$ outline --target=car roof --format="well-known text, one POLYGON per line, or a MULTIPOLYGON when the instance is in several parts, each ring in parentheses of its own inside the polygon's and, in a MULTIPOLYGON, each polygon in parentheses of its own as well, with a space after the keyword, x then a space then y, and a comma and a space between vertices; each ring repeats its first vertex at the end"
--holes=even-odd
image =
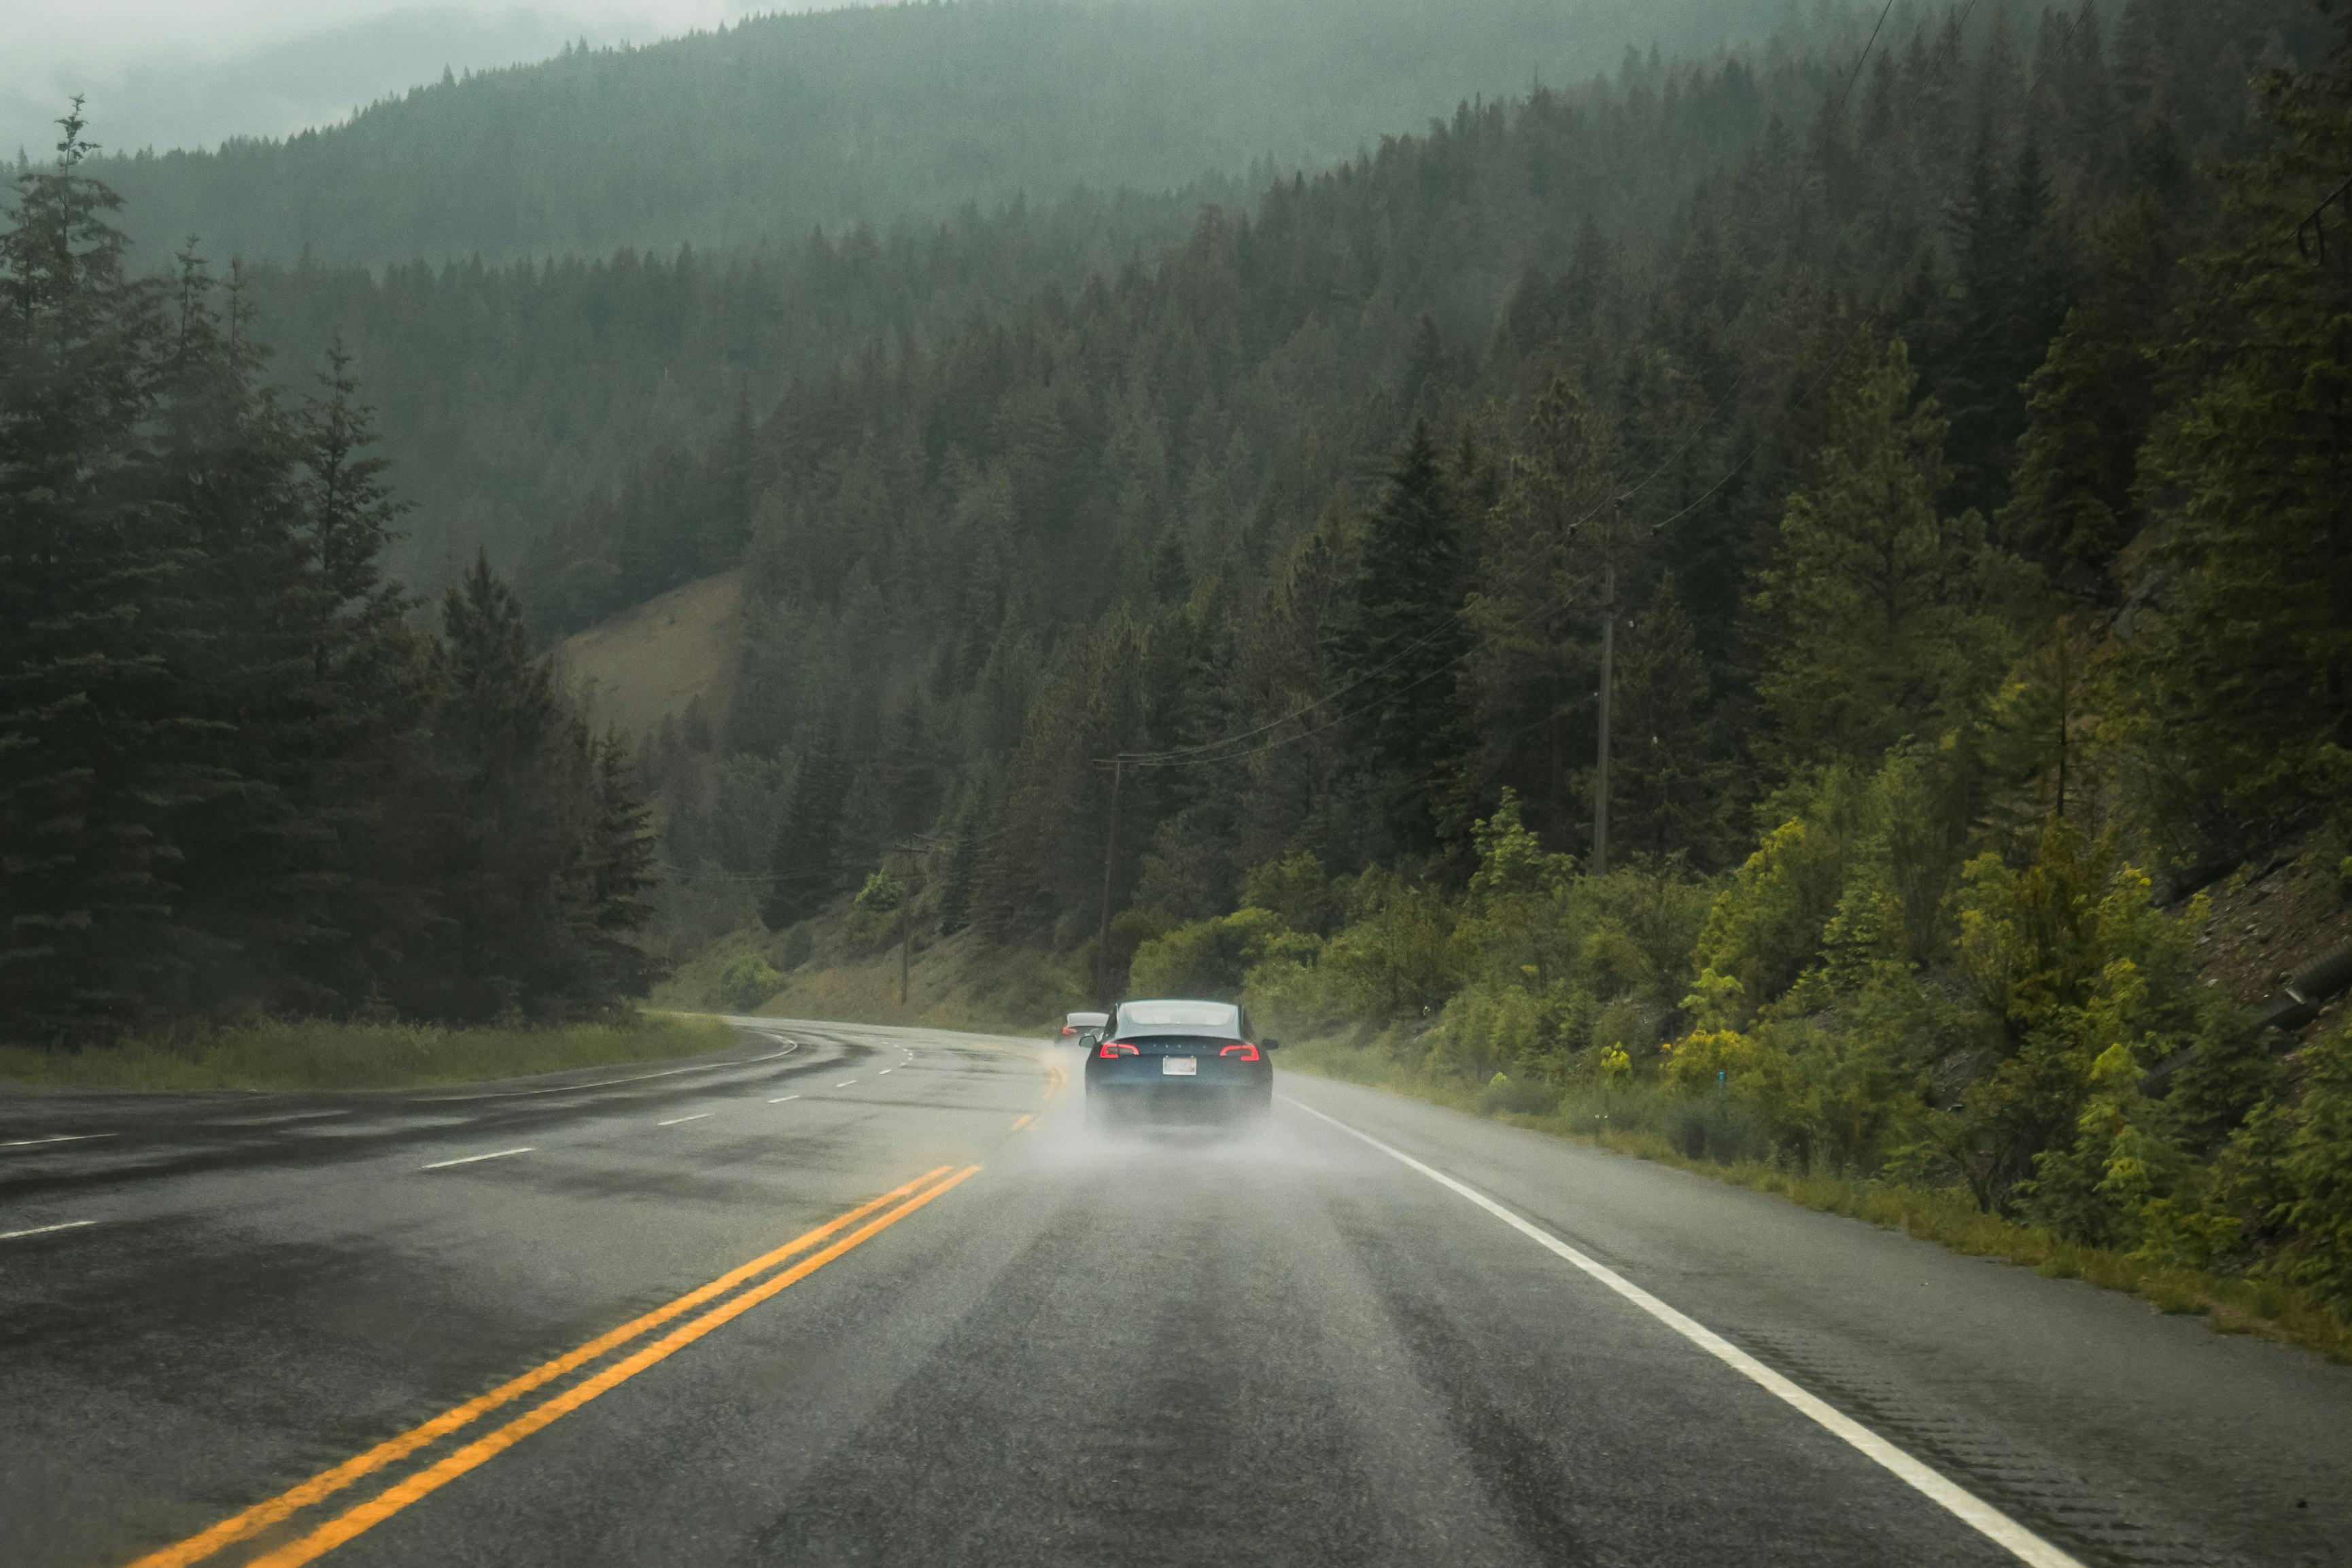
POLYGON ((1100 1024, 1109 1022, 1109 1015, 1099 1011, 1075 1011, 1066 1014, 1065 1024, 1100 1024))

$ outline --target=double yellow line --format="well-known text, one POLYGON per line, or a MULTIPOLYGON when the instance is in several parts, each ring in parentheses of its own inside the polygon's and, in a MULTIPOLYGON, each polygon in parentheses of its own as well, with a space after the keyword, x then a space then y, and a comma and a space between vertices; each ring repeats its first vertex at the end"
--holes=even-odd
POLYGON ((312 1505, 728 1292, 801 1253, 809 1255, 709 1310, 303 1535, 253 1560, 247 1568, 290 1568, 309 1563, 784 1290, 969 1178, 982 1167, 942 1166, 836 1218, 697 1289, 199 1533, 139 1559, 130 1568, 185 1568, 270 1528, 312 1505))

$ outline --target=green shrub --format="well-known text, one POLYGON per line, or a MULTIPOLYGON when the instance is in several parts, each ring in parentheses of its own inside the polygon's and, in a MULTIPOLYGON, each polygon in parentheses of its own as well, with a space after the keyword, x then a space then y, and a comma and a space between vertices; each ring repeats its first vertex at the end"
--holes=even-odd
POLYGON ((1452 943, 1459 912, 1439 889, 1412 885, 1398 875, 1374 868, 1359 878, 1352 892, 1349 925, 1322 946, 1318 966, 1329 971, 1338 995, 1345 998, 1353 1017, 1374 1023, 1430 1016, 1444 1007, 1460 982, 1452 943))
POLYGON ((1254 868, 1245 876, 1242 905, 1272 912, 1291 930, 1312 935, 1327 935, 1339 909, 1339 901, 1320 861, 1311 852, 1300 851, 1254 868))
POLYGON ((872 949, 897 939, 900 927, 899 911, 908 893, 904 883, 879 868, 869 875, 854 901, 849 922, 849 933, 852 943, 860 949, 872 949))
POLYGON ((1251 969, 1271 959, 1298 960, 1312 955, 1319 944, 1312 937, 1291 931, 1277 915, 1262 908, 1245 907, 1227 916, 1185 924, 1139 944, 1130 966, 1130 989, 1134 994, 1235 998, 1242 997, 1251 969))
POLYGON ((2250 1114, 2219 1163, 2217 1186, 2220 1202, 2245 1216, 2271 1249, 2263 1272, 2322 1296, 2352 1325, 2352 1022, 2305 1049, 2295 1080, 2250 1114))
POLYGON ((2138 1206, 2170 1195, 2181 1162, 2170 1146, 2170 1122, 2137 1099, 2137 1072, 2189 1046, 2216 1040, 2225 1020, 2197 983, 2192 931, 2206 916, 2201 897, 2176 918, 2155 908, 2147 876, 2121 859, 2113 835, 2086 840, 2066 819, 2046 822, 2031 863, 2015 870, 1990 853, 1969 862, 1958 895, 1958 960, 1986 1019, 1999 1061, 1967 1091, 1969 1161, 1980 1198, 1994 1206, 2016 1197, 2036 1219, 2072 1239, 2120 1243, 2138 1229, 2138 1206), (2140 1178, 2106 1174, 2115 1159, 2147 1171, 2145 1190, 2126 1194, 2140 1178), (2117 1154, 2112 1145, 2126 1131, 2138 1154, 2117 1154))
POLYGON ((759 953, 747 951, 730 959, 720 973, 719 990, 724 1004, 736 1012, 747 1013, 760 1006, 782 988, 783 977, 759 953))

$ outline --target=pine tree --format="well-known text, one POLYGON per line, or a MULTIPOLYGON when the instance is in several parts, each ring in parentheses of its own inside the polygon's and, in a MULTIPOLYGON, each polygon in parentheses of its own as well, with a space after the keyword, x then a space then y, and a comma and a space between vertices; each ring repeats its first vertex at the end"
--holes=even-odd
POLYGON ((2002 171, 1993 120, 1981 120, 1967 164, 1964 187, 1948 219, 1957 256, 1957 298, 1940 326, 1942 350, 1936 357, 1931 386, 1948 413, 1950 497, 1956 505, 1991 514, 2006 502, 2017 441, 2025 424, 2025 383, 2067 310, 2068 283, 2048 228, 2051 189, 2038 135, 2029 128, 2009 169, 2002 171))
POLYGON ((1462 612, 1470 584, 1470 563, 1456 484, 1444 470, 1427 424, 1418 423, 1396 456, 1381 502, 1368 517, 1352 603, 1333 647, 1335 667, 1349 693, 1339 705, 1349 716, 1356 747, 1381 782, 1390 829, 1402 845, 1420 851, 1434 846, 1440 825, 1436 810, 1468 746, 1456 695, 1471 640, 1462 612))
POLYGON ((1582 837, 1591 801, 1580 782, 1594 758, 1599 619, 1605 563, 1613 557, 1628 582, 1633 579, 1629 528, 1621 510, 1614 462, 1616 422, 1568 377, 1556 375, 1536 404, 1501 493, 1485 518, 1477 591, 1467 617, 1475 630, 1477 718, 1489 772, 1520 792, 1532 825, 1558 837, 1582 837))
POLYGON ((761 918, 770 930, 779 930, 817 913, 842 888, 845 873, 840 855, 840 829, 855 768, 840 752, 835 731, 827 725, 800 757, 790 795, 775 833, 770 883, 761 906, 761 918))
POLYGON ((1727 850, 1733 796, 1728 768, 1716 754, 1708 675, 1672 572, 1662 574, 1623 647, 1618 667, 1612 810, 1626 846, 1661 857, 1679 852, 1699 864, 1717 864, 1727 850))
POLYGON ((435 764, 425 800, 408 811, 415 873, 429 891, 434 929, 408 949, 388 990, 402 1011, 427 1017, 552 1019, 604 1013, 624 995, 641 994, 653 969, 625 949, 628 935, 646 915, 642 899, 652 852, 644 809, 626 784, 625 758, 616 747, 598 744, 555 692, 550 663, 531 655, 523 606, 481 555, 463 580, 444 595, 443 637, 431 656, 436 694, 429 738, 435 764))
POLYGON ((341 938, 298 958, 296 967, 339 1011, 381 991, 381 974, 429 923, 430 890, 418 885, 398 852, 397 821, 410 807, 421 748, 411 744, 425 722, 430 695, 426 642, 405 619, 413 601, 403 585, 386 579, 383 559, 404 507, 388 490, 389 460, 372 452, 377 438, 348 353, 338 340, 294 422, 299 463, 296 484, 313 588, 307 632, 307 674, 300 683, 310 770, 302 803, 335 837, 331 873, 319 880, 327 922, 341 938))
POLYGON ((65 119, 56 164, 16 174, 8 227, 0 233, 0 1030, 13 1037, 62 1044, 99 1037, 145 1015, 174 980, 175 820, 198 786, 181 743, 172 635, 159 609, 181 597, 187 562, 166 508, 148 493, 142 427, 155 398, 156 289, 124 277, 125 237, 108 221, 120 201, 82 169, 90 152, 77 103, 65 119))
POLYGON ((2095 281, 2073 310, 2027 384, 2027 423, 2020 442, 2012 499, 1999 516, 2002 541, 2038 562, 2073 595, 2095 600, 2111 599, 2118 590, 2108 569, 2145 523, 2136 489, 2138 454, 2158 406, 2155 367, 2147 351, 2167 310, 2174 268, 2173 226, 2153 195, 2127 202, 2101 224, 2095 244, 2095 281))
POLYGON ((187 748, 204 786, 184 814, 179 834, 186 869, 179 915, 209 942, 188 1003, 203 1010, 238 1006, 332 1006, 331 998, 300 993, 287 966, 296 955, 316 957, 342 938, 326 897, 341 877, 336 833, 326 814, 338 804, 320 778, 342 703, 320 657, 342 610, 322 575, 299 478, 300 433, 260 376, 266 356, 250 337, 248 312, 233 281, 222 309, 206 266, 192 248, 181 252, 158 387, 152 480, 188 550, 187 597, 170 615, 187 701, 187 748))
POLYGON ((594 825, 588 851, 586 894, 572 912, 575 936, 589 958, 590 971, 580 1000, 592 1009, 646 995, 662 970, 633 937, 655 913, 644 894, 658 883, 658 845, 650 810, 633 784, 628 747, 616 733, 609 733, 594 745, 594 825))
POLYGON ((1928 739, 1966 722, 2000 674, 2009 651, 2010 635, 1994 609, 2004 577, 2004 559, 1985 542, 1979 519, 1940 515, 1935 501, 1948 474, 1942 457, 1943 423, 1931 405, 1911 406, 1915 379, 1903 342, 1895 339, 1834 391, 1827 444, 1812 459, 1811 476, 1786 504, 1772 566, 1759 574, 1752 607, 1761 624, 1767 664, 1758 690, 1773 726, 1764 746, 1782 768, 1836 758, 1868 765, 1905 736, 1928 739))

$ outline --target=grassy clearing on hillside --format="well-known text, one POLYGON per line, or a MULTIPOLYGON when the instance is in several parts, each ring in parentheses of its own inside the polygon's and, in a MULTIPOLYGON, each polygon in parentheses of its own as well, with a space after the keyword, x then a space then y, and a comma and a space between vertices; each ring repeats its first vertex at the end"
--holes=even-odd
POLYGON ((321 1020, 261 1020, 71 1052, 0 1047, 0 1082, 17 1088, 235 1089, 280 1091, 414 1088, 522 1076, 562 1070, 692 1056, 724 1048, 736 1038, 727 1025, 711 1018, 648 1014, 617 1024, 583 1024, 537 1028, 467 1028, 341 1023, 321 1020))
POLYGON ((2119 1252, 2072 1243, 2042 1230, 1984 1213, 1965 1191, 1839 1176, 1797 1174, 1760 1157, 1761 1145, 1733 1107, 1721 1107, 1646 1085, 1597 1090, 1566 1100, 1553 1113, 1531 1113, 1511 1108, 1507 1088, 1481 1093, 1422 1081, 1378 1051, 1333 1040, 1305 1040, 1284 1048, 1282 1066, 1411 1096, 1788 1198, 1809 1208, 1859 1218, 1967 1255, 1994 1257, 2057 1279, 2074 1279, 2138 1295, 2166 1313, 2203 1315, 2216 1332, 2253 1334, 2308 1348, 2335 1362, 2352 1364, 2352 1327, 2314 1295, 2273 1281, 2229 1277, 2145 1261, 2119 1252))
POLYGON ((593 727, 615 727, 635 741, 651 734, 666 716, 681 715, 698 695, 714 719, 726 711, 729 684, 742 644, 743 574, 740 569, 693 581, 615 615, 564 640, 556 653, 562 678, 593 727))

